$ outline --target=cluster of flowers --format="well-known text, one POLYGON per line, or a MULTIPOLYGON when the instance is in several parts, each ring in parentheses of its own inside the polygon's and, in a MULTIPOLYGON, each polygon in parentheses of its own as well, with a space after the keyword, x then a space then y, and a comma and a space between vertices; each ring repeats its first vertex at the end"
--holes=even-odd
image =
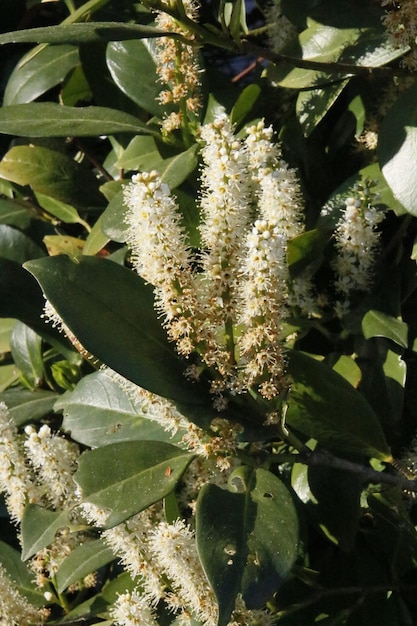
MULTIPOLYGON (((201 107, 200 92, 200 68, 197 50, 191 43, 195 39, 194 34, 164 11, 158 11, 156 15, 156 26, 165 32, 182 35, 183 39, 172 37, 165 37, 157 39, 156 50, 157 71, 159 79, 165 88, 159 94, 159 101, 166 109, 175 104, 175 110, 165 115, 162 124, 162 129, 165 133, 169 133, 184 126, 189 116, 194 117, 201 107), (185 44, 184 38, 190 42, 185 44)), ((198 4, 193 0, 185 0, 181 3, 185 18, 195 21, 198 13, 198 4)))
MULTIPOLYGON (((111 618, 120 626, 157 626, 156 606, 162 601, 178 618, 178 624, 188 625, 193 618, 208 626, 215 626, 217 622, 217 603, 202 568, 198 555, 193 528, 182 519, 169 523, 165 520, 163 504, 159 502, 112 528, 101 531, 101 536, 121 562, 132 578, 131 589, 120 595, 110 611, 111 618)), ((72 530, 65 528, 60 530, 53 544, 39 551, 30 562, 36 585, 45 598, 45 604, 59 602, 53 582, 59 568, 67 556, 80 544, 95 538, 97 530, 106 524, 108 512, 82 500, 82 494, 73 477, 80 452, 78 445, 53 432, 44 424, 38 431, 30 425, 20 434, 10 417, 6 405, 0 403, 0 490, 4 495, 9 514, 16 524, 20 524, 27 503, 37 504, 48 510, 67 510, 72 530)), ((0 566, 0 619, 3 626, 37 626, 47 620, 50 611, 45 607, 33 606, 19 590, 10 573, 0 566)), ((215 457, 208 458, 207 448, 190 466, 183 479, 182 498, 180 492, 179 503, 189 510, 202 485, 211 482, 224 487, 230 472, 219 472, 215 457)), ((271 626, 272 616, 265 610, 247 610, 239 597, 229 626, 271 626)), ((71 589, 92 587, 97 583, 93 572, 71 589)), ((168 406, 164 406, 168 424, 178 422, 178 415, 169 416, 168 406)))
POLYGON ((403 59, 402 64, 411 70, 417 70, 417 6, 414 0, 401 0, 401 2, 394 2, 391 0, 382 0, 381 4, 387 11, 383 18, 383 22, 392 43, 398 48, 410 49, 403 59))
POLYGON ((282 159, 280 147, 272 142, 272 128, 266 128, 262 121, 248 129, 246 140, 239 139, 234 133, 229 118, 220 115, 213 123, 203 126, 201 130, 203 168, 201 180, 200 222, 201 250, 197 259, 193 253, 181 223, 181 214, 175 198, 156 172, 135 174, 125 193, 128 229, 127 242, 132 252, 132 261, 138 273, 155 288, 156 307, 163 317, 169 338, 176 342, 179 353, 187 357, 196 352, 213 374, 213 392, 220 394, 226 389, 239 393, 255 386, 265 398, 272 399, 286 386, 281 336, 286 298, 290 281, 286 257, 287 242, 302 231, 302 207, 300 189, 296 174, 282 159))

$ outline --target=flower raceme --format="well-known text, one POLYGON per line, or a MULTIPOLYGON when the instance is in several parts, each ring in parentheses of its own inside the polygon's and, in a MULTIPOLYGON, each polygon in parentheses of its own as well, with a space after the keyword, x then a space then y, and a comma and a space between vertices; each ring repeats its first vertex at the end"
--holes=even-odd
POLYGON ((243 140, 234 135, 232 126, 227 116, 219 116, 215 121, 202 127, 201 134, 203 163, 200 200, 201 218, 200 231, 202 251, 198 259, 193 258, 182 224, 179 207, 167 187, 156 172, 143 172, 134 176, 125 193, 128 229, 127 242, 132 252, 132 261, 138 273, 155 287, 156 308, 163 317, 169 338, 176 343, 179 353, 187 357, 196 352, 205 366, 210 369, 213 380, 212 389, 221 404, 223 391, 241 392, 253 387, 268 399, 275 398, 286 386, 283 351, 280 337, 284 315, 289 276, 286 260, 287 241, 302 230, 302 207, 300 190, 295 172, 283 161, 279 147, 272 142, 272 130, 260 122, 249 129, 247 139, 243 140))

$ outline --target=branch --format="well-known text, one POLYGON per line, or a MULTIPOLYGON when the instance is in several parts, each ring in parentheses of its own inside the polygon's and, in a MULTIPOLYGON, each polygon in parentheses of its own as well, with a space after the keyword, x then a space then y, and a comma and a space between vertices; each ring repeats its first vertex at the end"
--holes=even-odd
POLYGON ((400 487, 402 490, 417 493, 417 480, 413 480, 399 474, 391 474, 377 471, 371 468, 355 462, 340 458, 324 450, 312 450, 305 449, 296 456, 298 462, 311 466, 318 466, 342 470, 358 475, 363 483, 368 484, 384 484, 395 487, 400 487))
POLYGON ((262 57, 271 61, 276 64, 284 61, 295 67, 309 70, 322 71, 323 73, 336 74, 335 79, 338 78, 353 76, 369 76, 373 75, 383 77, 391 77, 395 75, 406 76, 410 76, 414 74, 408 70, 400 68, 360 66, 346 63, 334 62, 325 62, 306 59, 273 52, 267 48, 261 47, 247 40, 241 41, 241 48, 238 52, 241 54, 246 54, 257 57, 262 57))

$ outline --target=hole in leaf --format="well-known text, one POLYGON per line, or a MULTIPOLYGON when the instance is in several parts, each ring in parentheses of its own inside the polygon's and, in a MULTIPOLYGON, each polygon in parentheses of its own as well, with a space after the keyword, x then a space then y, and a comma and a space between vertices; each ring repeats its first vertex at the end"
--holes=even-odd
POLYGON ((266 498, 273 498, 273 494, 269 492, 267 492, 263 494, 263 497, 266 498))

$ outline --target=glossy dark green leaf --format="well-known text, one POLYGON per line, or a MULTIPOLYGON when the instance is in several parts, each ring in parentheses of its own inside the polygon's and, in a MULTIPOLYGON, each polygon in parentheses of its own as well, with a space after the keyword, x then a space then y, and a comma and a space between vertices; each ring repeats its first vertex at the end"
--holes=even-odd
POLYGON ((413 84, 409 89, 398 98, 386 115, 380 129, 378 144, 378 154, 380 166, 383 174, 394 195, 410 214, 417 216, 417 175, 415 169, 410 167, 410 163, 414 163, 417 158, 417 84, 413 84))
POLYGON ((103 203, 103 199, 97 188, 97 181, 93 173, 70 157, 60 152, 39 146, 27 145, 29 146, 17 146, 9 150, 0 163, 0 176, 22 185, 30 185, 35 191, 63 202, 80 206, 93 205, 99 205, 103 203))
POLYGON ((407 348, 408 344, 408 325, 404 322, 379 311, 369 310, 362 319, 362 329, 366 339, 373 337, 384 337, 391 340, 403 348, 407 348))
POLYGON ((59 83, 63 81, 66 76, 75 66, 78 62, 78 50, 75 46, 61 45, 59 46, 48 46, 42 50, 34 57, 30 59, 23 58, 13 71, 7 83, 4 95, 3 106, 14 105, 31 102, 59 83))
POLYGON ((56 405, 56 410, 63 410, 64 418, 62 426, 63 430, 70 432, 73 439, 87 446, 98 447, 121 441, 142 440, 157 440, 168 441, 172 438, 160 425, 150 420, 117 381, 104 371, 99 371, 83 378, 78 384, 74 391, 64 396, 56 405), (85 416, 88 410, 88 418, 85 416))
POLYGON ((153 45, 151 41, 141 40, 111 42, 108 46, 106 53, 107 62, 112 78, 124 94, 130 98, 143 109, 153 115, 161 116, 164 110, 157 99, 162 87, 158 79, 153 51, 153 45))
POLYGON ((288 371, 294 381, 292 385, 287 416, 288 425, 310 438, 316 439, 320 444, 342 450, 386 460, 391 458, 390 451, 377 417, 371 407, 360 393, 345 380, 325 364, 299 352, 292 351, 289 356, 288 371))
POLYGON ((108 260, 92 257, 84 257, 75 264, 68 257, 60 256, 29 262, 26 266, 35 276, 40 283, 47 297, 79 340, 91 353, 123 376, 142 387, 174 401, 182 411, 200 424, 207 426, 214 416, 210 401, 203 388, 186 380, 184 376, 184 366, 167 340, 163 329, 153 307, 153 290, 135 273, 108 260))
POLYGON ((166 33, 152 27, 138 24, 126 24, 119 22, 87 22, 85 23, 57 25, 49 27, 35 28, 5 33, 0 36, 0 45, 10 43, 33 43, 68 44, 95 43, 99 42, 120 41, 132 39, 148 38, 166 36, 166 33))
POLYGON ((35 280, 17 263, 0 257, 0 316, 19 319, 33 328, 44 328, 45 324, 40 319, 43 310, 44 300, 42 296, 42 292, 35 280))
POLYGON ((104 527, 111 527, 118 524, 163 498, 175 488, 182 474, 194 457, 190 453, 168 443, 153 441, 126 441, 112 444, 91 450, 82 454, 78 461, 78 469, 74 477, 81 489, 83 501, 93 504, 109 512, 104 527))
POLYGON ((28 504, 25 508, 21 522, 22 544, 22 560, 26 560, 35 554, 40 550, 48 546, 54 541, 56 533, 61 529, 66 527, 70 524, 68 511, 51 511, 43 508, 36 504, 28 504))
POLYGON ((312 495, 317 503, 309 508, 316 522, 327 537, 338 544, 342 550, 348 551, 353 548, 359 525, 360 501, 363 485, 361 477, 346 471, 321 467, 308 467, 308 480, 312 495))
POLYGON ((34 331, 22 322, 18 322, 14 327, 11 338, 11 350, 14 362, 21 372, 25 380, 34 388, 39 387, 42 382, 44 374, 43 358, 42 353, 42 342, 40 336, 34 331))
POLYGON ((56 581, 58 592, 61 593, 71 585, 81 580, 89 574, 95 572, 100 568, 112 561, 115 557, 112 551, 100 538, 96 540, 88 541, 77 546, 63 561, 56 574, 56 581))
POLYGON ((23 594, 30 602, 36 606, 44 606, 45 600, 43 593, 40 592, 33 582, 33 573, 22 560, 20 551, 14 549, 7 543, 0 541, 0 563, 6 573, 16 585, 19 592, 23 594))
POLYGON ((0 394, 0 401, 3 401, 7 405, 10 417, 16 426, 20 426, 29 422, 35 422, 46 415, 52 412, 55 403, 59 396, 56 392, 39 389, 34 391, 20 387, 16 387, 7 390, 0 394))
POLYGON ((98 136, 120 133, 143 134, 156 134, 153 130, 136 117, 122 111, 104 107, 91 106, 85 107, 70 107, 48 102, 38 102, 34 103, 9 106, 0 109, 0 133, 19 136, 39 137, 98 136))
POLYGON ((16 228, 5 224, 0 224, 0 257, 13 261, 17 263, 21 264, 30 259, 39 258, 45 255, 45 251, 30 239, 29 236, 23 233, 16 228))
POLYGON ((198 551, 204 570, 217 598, 219 609, 219 626, 227 625, 234 607, 237 594, 241 593, 248 608, 260 608, 287 578, 296 558, 298 542, 298 524, 297 515, 291 495, 283 483, 269 471, 258 469, 253 472, 249 471, 239 478, 239 492, 228 491, 211 484, 204 486, 198 497, 196 513, 196 538, 198 551))

